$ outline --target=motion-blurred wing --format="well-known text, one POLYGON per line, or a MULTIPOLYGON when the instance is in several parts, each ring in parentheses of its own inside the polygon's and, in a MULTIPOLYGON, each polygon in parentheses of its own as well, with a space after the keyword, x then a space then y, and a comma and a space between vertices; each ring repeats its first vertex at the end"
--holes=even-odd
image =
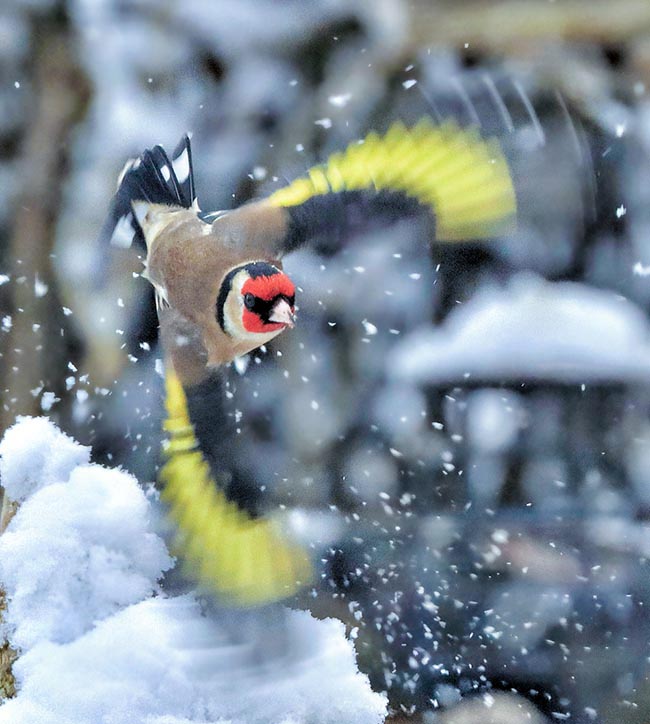
POLYGON ((300 548, 290 543, 271 519, 253 516, 218 488, 209 463, 201 451, 188 411, 186 394, 172 369, 166 375, 166 404, 168 416, 165 427, 169 437, 165 452, 166 461, 159 476, 163 485, 162 499, 166 504, 176 531, 174 550, 181 560, 184 572, 204 590, 225 602, 240 606, 262 605, 289 597, 311 580, 312 572, 308 555, 300 548))
POLYGON ((424 208, 432 212, 436 225, 435 239, 445 241, 492 238, 512 229, 516 218, 516 198, 510 169, 497 139, 483 139, 476 128, 462 128, 451 121, 436 127, 427 117, 410 129, 396 122, 383 137, 373 132, 360 142, 351 144, 343 152, 334 154, 322 165, 310 169, 306 176, 273 193, 267 200, 272 205, 286 208, 290 217, 290 230, 279 252, 287 253, 324 234, 340 232, 359 219, 393 221, 411 216, 424 208))

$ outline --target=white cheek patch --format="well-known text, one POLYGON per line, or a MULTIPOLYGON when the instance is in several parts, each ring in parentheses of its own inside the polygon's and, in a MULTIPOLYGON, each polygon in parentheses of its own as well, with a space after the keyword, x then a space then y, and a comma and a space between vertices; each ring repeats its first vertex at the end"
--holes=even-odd
POLYGON ((251 332, 245 329, 243 322, 244 303, 243 299, 242 288, 244 284, 249 277, 244 269, 235 275, 232 280, 230 293, 229 292, 224 305, 224 331, 235 339, 254 343, 254 348, 269 341, 280 333, 281 330, 276 330, 266 333, 251 332))
POLYGON ((224 305, 224 330, 231 336, 237 339, 257 340, 260 336, 245 329, 242 319, 244 308, 242 288, 248 276, 243 269, 233 277, 231 284, 231 288, 224 305))

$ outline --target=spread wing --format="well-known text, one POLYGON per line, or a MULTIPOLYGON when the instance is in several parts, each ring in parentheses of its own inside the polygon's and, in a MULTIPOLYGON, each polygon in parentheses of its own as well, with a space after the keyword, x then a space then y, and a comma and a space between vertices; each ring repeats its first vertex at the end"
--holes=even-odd
MULTIPOLYGON (((205 357, 199 340, 183 334, 183 345, 175 343, 174 312, 161 304, 159 311, 164 343, 168 332, 166 348, 173 361, 167 365, 166 390, 168 444, 161 474, 162 496, 176 531, 175 548, 189 577, 221 600, 244 606, 269 603, 290 596, 311 579, 312 569, 307 553, 287 540, 272 517, 258 516, 259 492, 240 455, 234 421, 228 414, 223 378, 218 370, 205 377, 205 357)), ((307 176, 272 194, 263 204, 285 212, 287 217, 276 251, 279 256, 323 236, 343 235, 357 224, 390 222, 428 212, 435 224, 435 238, 440 240, 483 239, 499 235, 512 226, 516 215, 516 200, 509 168, 497 140, 484 140, 476 129, 463 129, 453 123, 435 126, 425 119, 411 129, 397 122, 384 136, 372 134, 309 171, 307 176)), ((180 148, 178 194, 188 200, 194 195, 193 185, 181 186, 192 176, 188 144, 180 148)), ((149 177, 162 188, 158 174, 151 173, 149 177)), ((268 232, 268 224, 260 225, 261 232, 268 232)))
POLYGON ((311 563, 303 550, 289 541, 272 518, 256 516, 254 489, 238 476, 237 464, 228 465, 233 437, 221 425, 225 415, 214 414, 213 404, 221 406, 225 395, 218 373, 186 392, 170 365, 166 375, 166 401, 167 417, 165 428, 169 437, 165 450, 165 462, 160 474, 163 490, 161 495, 175 528, 174 548, 188 577, 206 592, 216 595, 219 600, 239 606, 261 605, 286 598, 302 588, 312 577, 311 563), (217 478, 223 476, 220 463, 230 468, 231 479, 225 488, 217 485, 217 478))
POLYGON ((409 129, 400 122, 393 124, 385 135, 371 133, 361 141, 350 145, 342 152, 333 154, 325 163, 309 170, 306 176, 273 193, 267 200, 270 205, 286 209, 289 217, 289 229, 277 250, 279 254, 288 253, 318 238, 343 234, 356 224, 374 222, 392 222, 424 212, 431 214, 435 224, 435 239, 441 241, 484 239, 498 236, 512 229, 516 219, 516 198, 510 169, 499 143, 495 138, 483 139, 475 127, 462 128, 451 120, 436 127, 427 117, 409 129))

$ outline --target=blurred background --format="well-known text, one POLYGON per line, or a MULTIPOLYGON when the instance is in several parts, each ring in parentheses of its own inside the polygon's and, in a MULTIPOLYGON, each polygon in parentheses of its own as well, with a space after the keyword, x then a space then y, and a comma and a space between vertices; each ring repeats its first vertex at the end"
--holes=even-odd
POLYGON ((285 506, 322 561, 323 579, 298 602, 318 615, 335 615, 347 623, 375 690, 387 691, 396 716, 426 722, 527 721, 650 722, 650 319, 650 4, 645 0, 420 0, 4 0, 0 17, 0 434, 20 414, 47 414, 93 450, 96 462, 124 466, 144 482, 156 478, 162 411, 155 310, 135 251, 99 248, 96 239, 123 162, 156 142, 172 148, 183 132, 191 131, 201 208, 228 209, 282 185, 345 144, 398 118, 451 117, 499 137, 513 168, 520 212, 518 231, 493 243, 429 247, 424 223, 361 229, 340 256, 324 257, 301 251, 285 264, 301 289, 299 326, 231 372, 249 453, 271 507, 285 506))

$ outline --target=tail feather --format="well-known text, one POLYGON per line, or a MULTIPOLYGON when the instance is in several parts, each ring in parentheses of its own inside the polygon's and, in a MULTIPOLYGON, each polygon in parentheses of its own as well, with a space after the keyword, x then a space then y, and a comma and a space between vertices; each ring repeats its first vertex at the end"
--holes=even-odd
POLYGON ((190 141, 186 134, 174 151, 171 159, 162 147, 158 145, 143 152, 139 158, 129 161, 125 167, 118 181, 118 187, 110 207, 108 216, 100 234, 100 240, 105 243, 128 248, 135 242, 144 246, 145 241, 143 232, 133 208, 133 203, 140 202, 165 205, 173 207, 191 208, 196 203, 190 141))

